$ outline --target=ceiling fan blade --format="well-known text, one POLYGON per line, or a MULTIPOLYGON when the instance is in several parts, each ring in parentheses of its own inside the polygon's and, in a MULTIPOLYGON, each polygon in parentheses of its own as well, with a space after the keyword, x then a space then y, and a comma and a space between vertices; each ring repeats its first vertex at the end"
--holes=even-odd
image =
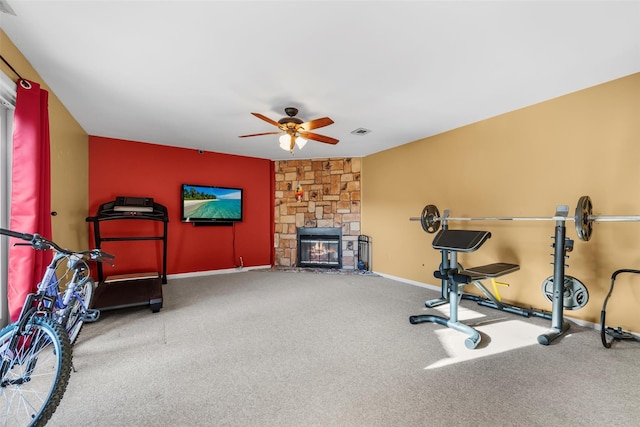
POLYGON ((303 123, 298 126, 306 131, 307 131, 319 128, 333 124, 334 122, 333 120, 327 117, 316 119, 303 123))
POLYGON ((260 136, 265 135, 279 134, 283 132, 276 131, 274 132, 270 132, 254 134, 238 136, 241 138, 248 137, 260 136))
POLYGON ((261 119, 274 126, 279 127, 280 127, 280 124, 277 122, 261 114, 252 112, 251 114, 261 119))
POLYGON ((304 138, 330 144, 336 144, 340 141, 339 140, 326 136, 309 132, 299 131, 298 134, 304 138))

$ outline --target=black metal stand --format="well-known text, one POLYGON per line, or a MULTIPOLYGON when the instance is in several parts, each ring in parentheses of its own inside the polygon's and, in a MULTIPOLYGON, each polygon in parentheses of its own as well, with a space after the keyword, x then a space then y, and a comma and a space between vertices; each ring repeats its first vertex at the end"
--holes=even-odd
MULTIPOLYGON (((563 319, 564 301, 565 264, 564 263, 566 252, 573 250, 573 241, 565 238, 566 233, 565 220, 560 218, 556 223, 554 239, 554 278, 553 289, 552 312, 552 323, 551 328, 544 333, 538 336, 538 342, 543 345, 547 345, 570 329, 570 324, 563 319)), ((559 210, 555 216, 566 216, 564 211, 559 210)))
POLYGON ((167 284, 167 273, 166 268, 167 254, 168 213, 165 206, 154 202, 152 210, 146 211, 138 211, 134 210, 128 211, 116 210, 116 201, 101 204, 95 217, 86 217, 86 221, 93 224, 95 243, 97 248, 101 248, 103 242, 130 241, 161 240, 163 244, 162 271, 160 275, 152 273, 124 275, 105 278, 101 263, 97 264, 98 287, 94 299, 93 307, 104 310, 141 305, 149 305, 153 312, 159 311, 162 306, 162 284, 167 284), (163 222, 163 233, 159 236, 115 236, 107 237, 101 235, 100 222, 113 220, 146 220, 163 222))

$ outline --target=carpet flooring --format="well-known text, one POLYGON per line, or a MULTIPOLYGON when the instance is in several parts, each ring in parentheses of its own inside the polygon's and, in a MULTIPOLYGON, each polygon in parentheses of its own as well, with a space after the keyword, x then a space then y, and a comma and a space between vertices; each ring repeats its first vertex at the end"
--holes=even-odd
POLYGON ((431 323, 410 325, 408 316, 438 311, 424 307, 424 301, 438 296, 438 292, 371 274, 328 274, 320 272, 255 270, 236 273, 174 279, 164 286, 164 309, 154 314, 145 306, 104 312, 97 322, 85 325, 74 348, 74 371, 64 397, 49 426, 367 426, 640 426, 640 343, 624 341, 607 350, 600 344, 598 331, 573 324, 567 334, 545 347, 537 343, 536 337, 550 327, 550 321, 540 318, 526 318, 480 306, 472 301, 461 301, 460 319, 477 327, 483 337, 479 348, 470 351, 464 345, 465 334, 431 323))

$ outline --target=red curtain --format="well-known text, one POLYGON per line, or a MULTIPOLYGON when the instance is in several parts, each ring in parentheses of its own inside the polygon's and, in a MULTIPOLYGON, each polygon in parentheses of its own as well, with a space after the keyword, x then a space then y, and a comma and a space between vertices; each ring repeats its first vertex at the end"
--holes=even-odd
MULTIPOLYGON (((48 92, 40 88, 39 84, 25 80, 20 80, 17 86, 16 105, 14 115, 10 226, 11 230, 32 234, 37 233, 47 238, 51 238, 52 231, 50 212, 51 201, 50 196, 50 151, 48 105, 48 92)), ((19 315, 27 294, 35 290, 51 258, 50 251, 37 251, 29 246, 15 246, 16 240, 11 238, 9 252, 8 289, 8 302, 11 321, 15 321, 19 315)))

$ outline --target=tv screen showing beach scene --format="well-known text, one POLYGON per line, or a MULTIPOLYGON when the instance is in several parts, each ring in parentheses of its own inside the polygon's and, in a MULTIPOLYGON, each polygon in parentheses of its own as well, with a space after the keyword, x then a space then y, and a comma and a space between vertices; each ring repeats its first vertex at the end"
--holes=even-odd
POLYGON ((187 222, 237 222, 242 220, 243 190, 239 188, 234 188, 211 186, 182 184, 182 221, 187 222))

